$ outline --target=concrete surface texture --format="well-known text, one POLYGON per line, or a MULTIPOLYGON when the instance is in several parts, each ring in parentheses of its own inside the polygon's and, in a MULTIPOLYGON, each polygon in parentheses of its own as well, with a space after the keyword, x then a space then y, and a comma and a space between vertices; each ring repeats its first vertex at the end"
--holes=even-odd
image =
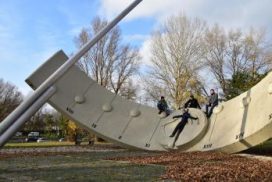
MULTIPOLYGON (((215 109, 210 119, 207 119, 205 115, 201 110, 193 109, 188 110, 193 117, 198 117, 198 120, 189 120, 174 146, 173 143, 174 138, 169 137, 177 124, 180 120, 171 118, 175 115, 182 114, 181 110, 174 111, 166 118, 164 114, 158 115, 157 109, 126 100, 112 93, 96 83, 77 67, 73 66, 69 71, 55 83, 57 90, 55 94, 50 98, 49 103, 56 109, 81 125, 104 139, 129 148, 134 148, 146 150, 165 151, 169 150, 200 151, 217 150, 232 153, 246 149, 256 145, 270 138, 272 134, 272 111, 270 107, 272 103, 272 75, 271 73, 258 84, 250 90, 231 100, 221 103, 215 109)), ((30 76, 26 81, 34 90, 36 88, 69 58, 62 51, 58 51, 30 76)))

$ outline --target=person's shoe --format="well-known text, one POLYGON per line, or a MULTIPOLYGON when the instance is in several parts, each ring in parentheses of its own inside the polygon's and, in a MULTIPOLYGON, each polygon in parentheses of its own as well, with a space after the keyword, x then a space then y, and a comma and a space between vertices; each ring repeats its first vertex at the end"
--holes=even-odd
POLYGON ((161 114, 162 112, 163 111, 159 111, 158 114, 161 114))
POLYGON ((174 135, 170 135, 169 137, 174 137, 174 135))

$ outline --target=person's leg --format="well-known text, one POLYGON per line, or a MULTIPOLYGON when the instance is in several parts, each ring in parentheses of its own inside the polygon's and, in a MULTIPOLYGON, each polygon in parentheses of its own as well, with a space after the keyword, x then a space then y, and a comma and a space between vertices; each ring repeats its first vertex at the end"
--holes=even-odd
POLYGON ((166 109, 165 111, 166 115, 166 117, 170 115, 170 110, 166 109))
POLYGON ((174 137, 176 133, 179 128, 179 123, 175 128, 172 133, 169 137, 174 137))
POLYGON ((163 111, 163 107, 161 105, 157 105, 159 106, 157 107, 159 111, 158 114, 161 114, 163 111))
POLYGON ((163 107, 162 111, 163 109, 163 112, 167 113, 167 108, 165 107, 163 107))
POLYGON ((165 107, 161 105, 158 106, 159 112, 158 114, 162 114, 160 113, 165 112, 167 116, 167 114, 168 112, 166 107, 165 107))
POLYGON ((209 119, 212 114, 213 112, 213 109, 218 105, 212 105, 208 114, 207 116, 209 119))
POLYGON ((175 145, 176 141, 177 141, 179 136, 181 132, 180 128, 178 128, 177 134, 175 138, 173 144, 173 148, 175 145))
POLYGON ((209 110, 209 106, 210 105, 206 104, 206 113, 205 111, 206 116, 208 116, 209 110))
POLYGON ((177 140, 178 140, 179 136, 183 130, 187 122, 183 122, 178 128, 178 129, 175 139, 173 143, 173 145, 174 147, 177 140))

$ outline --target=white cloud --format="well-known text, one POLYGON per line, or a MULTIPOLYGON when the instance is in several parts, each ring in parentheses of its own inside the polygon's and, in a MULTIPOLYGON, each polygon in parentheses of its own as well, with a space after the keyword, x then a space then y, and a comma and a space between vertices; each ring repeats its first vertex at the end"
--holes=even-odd
MULTIPOLYGON (((246 30, 250 27, 260 28, 258 27, 266 28, 270 31, 272 31, 271 20, 272 15, 271 6, 271 0, 264 0, 260 1, 254 0, 231 0, 227 1, 223 0, 143 0, 138 7, 137 7, 130 13, 126 19, 126 21, 131 21, 138 18, 152 18, 155 20, 154 25, 155 28, 163 22, 165 18, 175 14, 184 13, 190 17, 197 17, 207 21, 210 25, 217 23, 227 29, 232 29, 241 28, 246 30)), ((130 4, 134 0, 101 0, 100 14, 110 19, 111 19, 119 13, 130 4)), ((151 55, 150 50, 151 43, 150 39, 145 38, 140 51, 143 58, 143 64, 150 65, 150 59, 151 55)), ((131 36, 132 40, 140 38, 137 34, 136 36, 131 36)))
MULTIPOLYGON (((261 26, 270 28, 272 31, 270 20, 272 16, 271 5, 271 0, 264 0, 260 1, 254 0, 239 0, 241 1, 233 0, 226 1, 220 0, 143 0, 138 7, 137 7, 128 15, 127 20, 131 20, 136 18, 140 18, 151 17, 161 22, 166 17, 183 12, 190 16, 202 18, 208 22, 214 23, 218 23, 228 28, 233 27, 240 27, 261 26)), ((111 19, 129 5, 134 0, 101 0, 100 14, 107 17, 109 19, 111 19)))
POLYGON ((150 66, 151 64, 150 59, 151 61, 151 39, 147 39, 146 42, 145 40, 141 48, 140 49, 140 54, 142 58, 142 64, 146 66, 150 66))
POLYGON ((144 41, 148 39, 149 39, 150 36, 148 35, 138 34, 135 34, 131 35, 126 35, 124 36, 124 40, 128 42, 139 41, 144 41))
MULTIPOLYGON (((204 3, 202 2, 198 4, 195 3, 190 5, 185 11, 188 15, 192 16, 196 16, 205 19, 209 23, 217 23, 227 28, 247 28, 251 26, 265 26, 270 27, 270 17, 272 16, 272 12, 270 11, 270 7, 271 1, 267 0, 258 1, 254 0, 243 0, 239 1, 233 0, 226 1, 220 0, 209 0, 204 3)), ((193 0, 194 3, 197 0, 193 0)))
MULTIPOLYGON (((129 20, 137 18, 148 17, 162 17, 169 14, 169 12, 174 12, 179 11, 181 6, 178 6, 178 4, 181 4, 181 0, 144 0, 128 15, 127 19, 129 20)), ((132 0, 101 0, 101 5, 100 14, 110 19, 111 19, 119 13, 124 9, 131 3, 134 1, 132 0)))

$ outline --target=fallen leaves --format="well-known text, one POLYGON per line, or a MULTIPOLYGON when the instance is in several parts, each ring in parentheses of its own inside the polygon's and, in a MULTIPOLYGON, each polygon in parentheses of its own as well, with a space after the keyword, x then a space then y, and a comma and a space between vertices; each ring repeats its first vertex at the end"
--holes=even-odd
POLYGON ((171 179, 175 180, 196 181, 249 181, 247 180, 256 181, 272 181, 272 161, 262 161, 236 155, 231 155, 222 153, 214 152, 192 152, 188 153, 176 152, 172 152, 170 153, 164 153, 154 156, 140 157, 118 158, 113 160, 124 160, 129 161, 133 163, 140 164, 152 164, 163 165, 167 166, 167 170, 165 174, 160 179, 171 179))

